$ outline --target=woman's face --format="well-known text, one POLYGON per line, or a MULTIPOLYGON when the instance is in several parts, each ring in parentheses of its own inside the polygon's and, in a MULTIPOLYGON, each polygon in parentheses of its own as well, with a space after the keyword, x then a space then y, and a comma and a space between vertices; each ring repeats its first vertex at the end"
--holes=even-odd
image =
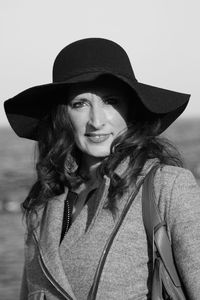
POLYGON ((111 144, 116 137, 121 133, 127 130, 128 100, 128 93, 125 92, 121 85, 117 85, 108 81, 103 84, 103 85, 97 82, 92 84, 77 84, 70 93, 69 98, 69 103, 67 107, 68 116, 73 129, 75 141, 76 144, 83 154, 97 158, 103 158, 109 155, 110 153, 111 144))

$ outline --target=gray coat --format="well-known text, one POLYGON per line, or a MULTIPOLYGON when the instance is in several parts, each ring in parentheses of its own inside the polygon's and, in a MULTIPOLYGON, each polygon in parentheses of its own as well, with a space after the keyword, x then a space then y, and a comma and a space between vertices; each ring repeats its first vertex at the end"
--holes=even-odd
MULTIPOLYGON (((85 278, 93 278, 102 250, 98 253, 97 249, 103 249, 107 237, 111 233, 116 221, 102 208, 105 203, 110 181, 104 176, 104 180, 93 200, 99 203, 91 225, 87 233, 85 229, 88 212, 85 206, 69 232, 70 240, 67 236, 59 247, 60 234, 62 223, 62 217, 64 203, 68 190, 62 195, 50 200, 46 208, 39 212, 40 225, 35 231, 33 236, 27 236, 25 248, 25 263, 20 300, 27 299, 45 299, 49 300, 68 299, 86 299, 92 280, 88 282, 85 278), (74 250, 79 255, 73 256, 68 245, 73 240, 74 250), (79 264, 84 266, 83 273, 79 267, 79 264), (91 255, 88 257, 88 250, 91 255)), ((170 238, 172 242, 176 262, 190 299, 195 300, 199 299, 200 289, 200 190, 191 172, 181 168, 169 166, 164 166, 162 170, 158 170, 155 177, 154 186, 157 201, 162 217, 166 219, 170 238)), ((151 261, 150 252, 142 220, 141 205, 141 189, 140 189, 123 223, 120 228, 107 257, 101 276, 96 299, 100 300, 125 299, 133 299, 138 300, 151 299, 148 293, 149 285, 149 275, 151 271, 151 261)), ((129 191, 121 198, 119 205, 119 215, 122 210, 124 204, 129 198, 134 187, 130 187, 129 191)), ((155 162, 155 161, 149 161, 144 168, 144 175, 155 162)), ((119 176, 125 168, 124 164, 116 171, 119 176)))

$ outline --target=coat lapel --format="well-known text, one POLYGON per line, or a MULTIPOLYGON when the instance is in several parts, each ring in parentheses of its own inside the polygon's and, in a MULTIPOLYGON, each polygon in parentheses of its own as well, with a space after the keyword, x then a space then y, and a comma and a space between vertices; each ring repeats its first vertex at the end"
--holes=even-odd
POLYGON ((74 299, 76 299, 63 268, 59 253, 59 248, 60 240, 62 225, 64 202, 68 193, 68 189, 66 189, 65 193, 56 197, 52 198, 49 202, 43 214, 41 222, 40 229, 39 227, 35 233, 37 238, 41 256, 46 268, 51 276, 57 284, 59 286, 65 291, 74 299))

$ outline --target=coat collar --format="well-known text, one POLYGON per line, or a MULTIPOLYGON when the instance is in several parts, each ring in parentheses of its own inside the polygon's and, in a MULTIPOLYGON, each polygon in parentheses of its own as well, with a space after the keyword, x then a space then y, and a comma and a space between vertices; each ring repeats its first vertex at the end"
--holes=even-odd
MULTIPOLYGON (((130 161, 130 157, 126 157, 117 167, 114 172, 117 176, 121 178, 126 171, 129 165, 130 161)), ((145 163, 140 176, 139 177, 145 176, 148 172, 152 166, 159 162, 160 161, 156 158, 152 158, 154 159, 150 159, 145 162, 147 163, 145 163)))

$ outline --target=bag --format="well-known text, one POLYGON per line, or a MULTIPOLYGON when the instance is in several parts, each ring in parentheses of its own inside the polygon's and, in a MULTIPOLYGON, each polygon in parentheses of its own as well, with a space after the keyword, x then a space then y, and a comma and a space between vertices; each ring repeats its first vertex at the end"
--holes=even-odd
POLYGON ((165 221, 162 220, 155 200, 155 194, 153 186, 154 177, 155 173, 159 166, 158 164, 157 166, 152 168, 149 173, 144 180, 142 196, 142 208, 143 220, 147 236, 153 251, 153 276, 152 283, 151 300, 164 300, 168 299, 175 300, 186 300, 186 296, 185 296, 181 282, 175 266, 171 244, 168 235, 165 221))

